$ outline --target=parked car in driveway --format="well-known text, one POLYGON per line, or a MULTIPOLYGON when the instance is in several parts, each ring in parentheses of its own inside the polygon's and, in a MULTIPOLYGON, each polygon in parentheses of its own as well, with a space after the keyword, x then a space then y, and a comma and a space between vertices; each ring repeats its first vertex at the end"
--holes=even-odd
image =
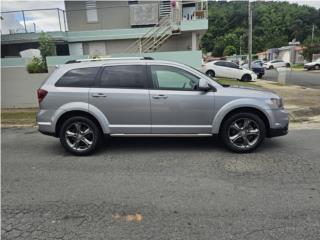
POLYGON ((212 77, 219 77, 232 78, 237 79, 243 81, 254 81, 257 79, 257 75, 252 71, 247 69, 244 69, 238 65, 232 62, 219 60, 215 61, 209 62, 203 65, 203 71, 207 76, 212 77))
POLYGON ((72 153, 78 155, 87 155, 93 153, 99 145, 103 135, 114 136, 207 136, 218 135, 227 148, 233 151, 242 153, 252 151, 258 147, 266 137, 273 137, 287 134, 288 128, 288 113, 284 110, 281 97, 273 93, 259 89, 222 86, 201 72, 185 65, 172 62, 153 60, 149 58, 112 58, 99 61, 95 60, 77 60, 72 63, 62 65, 56 69, 38 90, 39 111, 37 115, 37 121, 40 132, 60 138, 61 145, 72 153))
POLYGON ((320 58, 318 58, 318 59, 312 62, 308 63, 307 62, 304 66, 305 69, 310 70, 320 70, 320 58))
MULTIPOLYGON (((262 77, 265 73, 265 68, 263 67, 264 66, 259 63, 261 62, 252 62, 252 63, 251 67, 253 72, 259 77, 257 78, 262 78, 262 77)), ((246 69, 250 69, 249 68, 248 64, 244 64, 243 63, 242 68, 246 69)))
POLYGON ((288 62, 286 62, 282 60, 274 60, 264 63, 263 67, 264 66, 267 69, 273 69, 283 67, 289 67, 292 65, 288 62))

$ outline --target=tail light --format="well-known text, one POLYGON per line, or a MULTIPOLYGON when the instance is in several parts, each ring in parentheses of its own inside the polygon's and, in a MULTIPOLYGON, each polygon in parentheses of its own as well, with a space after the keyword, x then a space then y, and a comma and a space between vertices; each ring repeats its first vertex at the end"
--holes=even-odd
POLYGON ((41 89, 37 89, 37 95, 39 104, 43 99, 44 99, 48 92, 45 90, 41 89))

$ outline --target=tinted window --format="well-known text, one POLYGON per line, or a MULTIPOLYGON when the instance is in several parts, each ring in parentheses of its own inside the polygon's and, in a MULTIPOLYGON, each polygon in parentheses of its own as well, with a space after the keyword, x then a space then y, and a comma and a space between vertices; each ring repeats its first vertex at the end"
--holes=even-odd
POLYGON ((145 66, 141 65, 120 65, 116 66, 111 66, 105 67, 102 73, 100 82, 100 86, 106 88, 135 88, 133 89, 145 88, 145 66))
POLYGON ((220 66, 225 66, 225 63, 223 62, 216 62, 215 65, 220 66))
POLYGON ((155 66, 151 66, 151 70, 153 85, 155 89, 160 89, 183 90, 191 90, 196 89, 197 84, 198 86, 199 79, 198 77, 182 69, 174 67, 168 66, 159 66, 153 65, 155 66))
POLYGON ((99 67, 93 67, 91 68, 83 68, 75 69, 71 70, 66 73, 59 79, 55 85, 55 86, 60 87, 90 87, 93 85, 94 81, 95 78, 99 69, 99 67))
POLYGON ((240 67, 236 64, 230 62, 226 62, 226 66, 230 68, 240 69, 238 68, 240 67))

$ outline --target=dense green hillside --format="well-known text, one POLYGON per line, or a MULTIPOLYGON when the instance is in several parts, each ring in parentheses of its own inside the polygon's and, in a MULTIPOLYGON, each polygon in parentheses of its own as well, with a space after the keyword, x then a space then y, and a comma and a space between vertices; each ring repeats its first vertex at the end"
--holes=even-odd
MULTIPOLYGON (((320 10, 310 7, 293 4, 286 2, 264 2, 260 1, 252 3, 253 17, 253 52, 263 51, 269 48, 285 46, 290 41, 295 38, 297 41, 306 42, 311 38, 312 29, 312 25, 315 24, 315 36, 320 37, 320 10)), ((230 55, 235 53, 239 53, 241 35, 242 37, 241 44, 242 52, 247 52, 248 4, 246 1, 241 1, 227 2, 222 1, 218 2, 209 2, 209 28, 202 40, 202 46, 205 52, 212 51, 214 56, 230 55)))

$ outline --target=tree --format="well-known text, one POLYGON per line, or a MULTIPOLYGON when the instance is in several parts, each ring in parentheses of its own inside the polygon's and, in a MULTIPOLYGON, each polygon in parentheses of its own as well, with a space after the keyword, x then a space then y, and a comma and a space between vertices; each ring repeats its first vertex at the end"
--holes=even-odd
POLYGON ((230 56, 234 54, 236 54, 237 50, 234 46, 229 46, 231 45, 227 46, 224 50, 223 55, 226 56, 230 56))
POLYGON ((320 52, 320 38, 315 38, 312 42, 311 38, 309 38, 304 42, 303 46, 304 48, 302 54, 304 58, 308 61, 312 61, 312 58, 313 54, 319 54, 320 52))
POLYGON ((51 56, 55 54, 55 46, 53 41, 51 37, 52 36, 47 36, 47 34, 43 32, 41 32, 39 39, 39 44, 40 44, 39 48, 41 55, 43 67, 44 65, 46 70, 47 70, 47 65, 46 58, 47 56, 51 56))
MULTIPOLYGON (((257 52, 264 51, 270 48, 276 48, 288 45, 289 42, 295 38, 298 41, 303 42, 311 35, 312 25, 315 25, 315 36, 320 36, 320 11, 312 7, 293 4, 287 2, 273 1, 255 1, 252 3, 253 15, 253 52, 257 52)), ((209 17, 209 27, 207 32, 202 39, 202 46, 205 52, 212 52, 214 56, 222 56, 226 47, 231 46, 235 47, 239 53, 240 41, 240 37, 242 37, 241 44, 242 53, 247 53, 247 34, 248 28, 247 13, 248 15, 247 1, 230 1, 226 2, 216 1, 209 1, 209 7, 208 11, 209 17)))

